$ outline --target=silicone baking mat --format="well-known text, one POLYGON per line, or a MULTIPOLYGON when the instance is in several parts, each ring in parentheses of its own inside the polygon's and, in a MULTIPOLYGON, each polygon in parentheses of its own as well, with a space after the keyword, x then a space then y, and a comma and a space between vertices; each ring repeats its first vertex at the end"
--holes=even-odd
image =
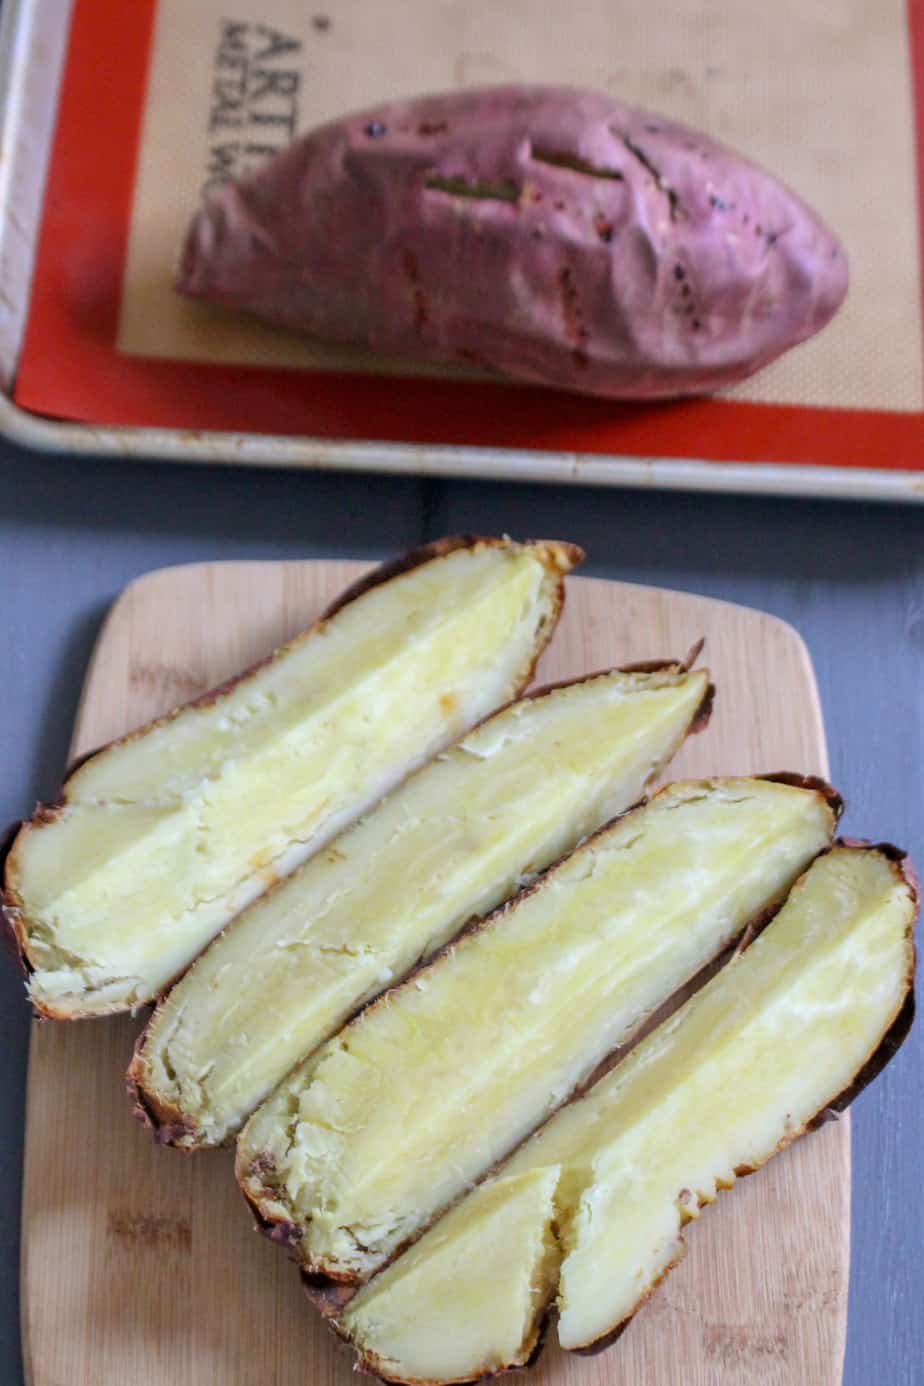
POLYGON ((543 0, 413 0, 371 6, 366 0, 210 0, 76 0, 52 156, 27 331, 14 393, 18 404, 44 414, 92 422, 430 443, 471 444, 693 458, 924 468, 924 351, 919 224, 922 198, 916 136, 924 108, 924 0, 739 0, 680 0, 647 7, 601 0, 560 7, 543 0), (351 109, 422 90, 520 80, 553 81, 595 86, 704 128, 773 169, 817 207, 846 243, 852 284, 845 308, 823 334, 721 398, 656 405, 623 405, 448 374, 319 344, 175 296, 170 277, 185 224, 204 185, 243 170, 304 128, 351 109))

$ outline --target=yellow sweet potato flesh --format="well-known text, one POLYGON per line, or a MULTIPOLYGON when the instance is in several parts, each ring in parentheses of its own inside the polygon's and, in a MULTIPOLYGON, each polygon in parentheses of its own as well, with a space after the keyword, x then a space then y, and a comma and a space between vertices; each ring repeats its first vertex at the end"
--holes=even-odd
POLYGON ((901 1006, 914 967, 910 932, 914 908, 907 889, 886 859, 846 848, 827 855, 812 870, 764 936, 631 1058, 624 1073, 615 1073, 591 1105, 566 1116, 545 1150, 524 1155, 524 1166, 553 1157, 564 1140, 580 1162, 593 1158, 593 1183, 582 1192, 570 1232, 560 1285, 559 1341, 568 1349, 590 1344, 622 1322, 682 1252, 680 1225, 734 1181, 736 1169, 758 1167, 846 1088, 876 1048, 901 1006))
POLYGON ((545 1167, 508 1180, 493 1181, 450 1212, 418 1243, 380 1274, 352 1302, 342 1325, 354 1342, 367 1348, 365 1365, 381 1376, 420 1381, 468 1381, 528 1361, 538 1342, 542 1313, 555 1291, 561 1255, 553 1231, 558 1170, 545 1167))
POLYGON ((243 1188, 266 1220, 294 1224, 302 1264, 339 1279, 365 1280, 545 1119, 648 1015, 738 934, 752 917, 783 897, 797 875, 830 840, 835 818, 822 792, 768 781, 741 779, 674 784, 586 844, 525 895, 359 1017, 292 1074, 246 1126, 239 1141, 238 1168, 243 1188))
POLYGON ((581 1349, 615 1332, 685 1250, 680 1228, 744 1169, 758 1168, 850 1085, 889 1031, 905 1000, 913 972, 914 894, 891 858, 877 849, 839 846, 817 859, 766 931, 583 1097, 561 1111, 490 1178, 353 1298, 338 1323, 373 1369, 396 1381, 458 1381, 480 1376, 486 1363, 523 1364, 557 1288, 558 1338, 566 1349, 581 1349), (561 1272, 546 1267, 545 1294, 536 1297, 533 1321, 485 1331, 486 1320, 468 1309, 479 1301, 489 1260, 504 1243, 505 1200, 519 1203, 520 1257, 511 1278, 523 1277, 532 1246, 554 1226, 561 1272), (422 1324, 453 1295, 459 1308, 446 1335, 452 1351, 418 1357, 413 1333, 405 1327, 405 1276, 412 1273, 417 1317, 422 1324), (554 1181, 551 1225, 548 1203, 528 1213, 518 1195, 524 1181, 544 1174, 554 1181), (452 1265, 452 1287, 440 1274, 452 1265))
POLYGON ((155 997, 223 926, 273 881, 289 872, 412 770, 520 689, 557 613, 560 578, 572 562, 568 547, 476 544, 441 555, 372 588, 213 699, 189 706, 97 754, 67 781, 63 803, 23 828, 7 862, 7 905, 31 970, 30 991, 36 1006, 52 1015, 74 1016, 130 1007, 155 997))
POLYGON ((163 1002, 149 1028, 131 1070, 145 1106, 175 1131, 174 1143, 189 1146, 217 1144, 231 1134, 298 1061, 336 1031, 352 1012, 457 932, 469 919, 490 910, 519 887, 524 875, 540 871, 615 814, 631 806, 682 740, 707 695, 708 674, 675 666, 657 672, 604 674, 513 704, 485 722, 407 781, 352 828, 244 912, 202 956, 163 1002))

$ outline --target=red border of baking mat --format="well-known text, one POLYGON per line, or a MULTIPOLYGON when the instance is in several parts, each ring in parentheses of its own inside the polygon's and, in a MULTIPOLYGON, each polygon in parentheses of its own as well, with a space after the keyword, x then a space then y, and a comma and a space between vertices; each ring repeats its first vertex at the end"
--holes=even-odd
MULTIPOLYGON (((535 389, 494 384, 174 362, 119 354, 115 346, 132 195, 156 0, 76 0, 47 187, 29 317, 14 395, 17 403, 38 413, 98 423, 436 444, 461 444, 652 456, 924 470, 924 414, 809 408, 708 399, 653 405, 628 405, 535 389)), ((924 149, 924 0, 908 0, 917 145, 924 149)), ((924 181, 919 177, 919 208, 924 226, 924 181)))

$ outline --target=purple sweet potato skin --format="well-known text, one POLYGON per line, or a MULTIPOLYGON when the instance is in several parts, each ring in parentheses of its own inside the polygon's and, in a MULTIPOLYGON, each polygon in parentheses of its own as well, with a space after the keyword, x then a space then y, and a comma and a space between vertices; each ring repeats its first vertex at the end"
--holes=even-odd
POLYGON ((378 107, 315 130, 266 162, 244 183, 227 183, 209 196, 191 222, 176 285, 185 294, 244 308, 276 323, 323 338, 436 361, 475 364, 532 382, 616 398, 650 399, 710 391, 743 378, 827 324, 847 290, 847 259, 836 238, 801 200, 767 173, 701 134, 598 93, 565 88, 516 86, 453 92, 378 107))

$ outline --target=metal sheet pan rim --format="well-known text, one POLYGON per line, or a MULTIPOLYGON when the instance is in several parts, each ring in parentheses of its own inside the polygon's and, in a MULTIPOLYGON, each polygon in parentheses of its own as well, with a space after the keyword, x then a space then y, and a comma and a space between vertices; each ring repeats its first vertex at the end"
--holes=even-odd
POLYGON ((294 469, 375 472, 400 475, 593 486, 702 491, 815 498, 924 502, 924 474, 913 472, 789 464, 715 463, 691 460, 414 444, 334 441, 307 438, 234 433, 187 433, 182 430, 98 425, 48 420, 20 409, 5 396, 0 396, 0 431, 14 441, 36 450, 218 465, 273 466, 294 469))

